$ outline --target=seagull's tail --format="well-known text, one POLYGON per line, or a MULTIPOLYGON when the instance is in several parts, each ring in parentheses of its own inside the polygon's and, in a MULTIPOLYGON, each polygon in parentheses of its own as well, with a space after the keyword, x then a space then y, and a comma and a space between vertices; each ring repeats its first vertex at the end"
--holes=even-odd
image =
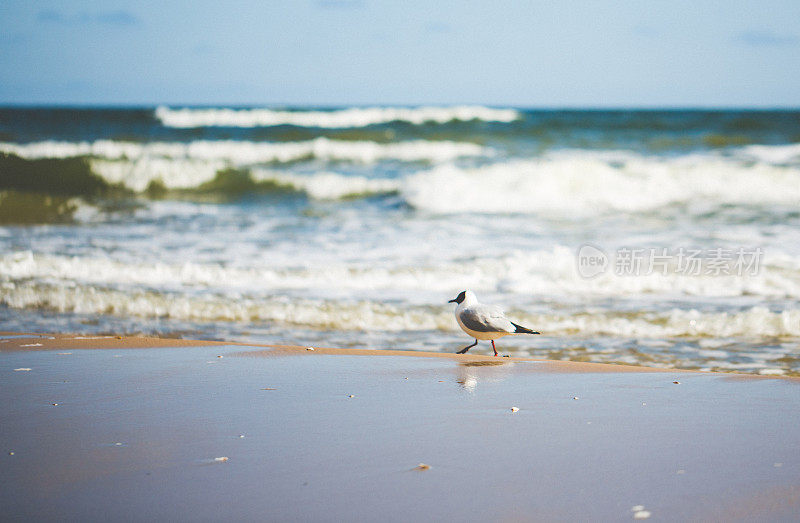
POLYGON ((527 328, 512 322, 511 321, 512 324, 515 328, 514 334, 540 334, 540 333, 527 328))

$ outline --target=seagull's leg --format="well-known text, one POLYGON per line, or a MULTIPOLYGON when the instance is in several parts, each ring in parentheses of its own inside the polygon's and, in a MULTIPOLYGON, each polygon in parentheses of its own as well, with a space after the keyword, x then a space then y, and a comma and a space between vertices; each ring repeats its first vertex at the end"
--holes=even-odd
POLYGON ((495 346, 494 340, 491 340, 492 345, 494 352, 494 356, 498 356, 498 353, 495 346))
POLYGON ((477 338, 474 343, 468 346, 457 352, 457 354, 465 354, 468 350, 476 345, 477 345, 478 341, 477 338))

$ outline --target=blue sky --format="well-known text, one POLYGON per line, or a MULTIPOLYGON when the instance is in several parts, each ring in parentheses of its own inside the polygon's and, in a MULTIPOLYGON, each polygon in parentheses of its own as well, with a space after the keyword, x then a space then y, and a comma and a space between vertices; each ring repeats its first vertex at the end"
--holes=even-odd
POLYGON ((548 2, 444 0, 381 2, 366 0, 231 1, 30 1, 4 0, 0 5, 0 103, 93 104, 287 104, 299 105, 438 104, 470 103, 540 107, 652 107, 673 106, 800 107, 800 1, 564 1, 548 2))

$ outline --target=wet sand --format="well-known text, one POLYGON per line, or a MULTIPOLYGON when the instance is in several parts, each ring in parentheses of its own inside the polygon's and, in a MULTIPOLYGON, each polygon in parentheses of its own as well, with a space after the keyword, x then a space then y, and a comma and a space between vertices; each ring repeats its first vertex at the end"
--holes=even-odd
POLYGON ((635 367, 397 351, 353 351, 297 347, 256 347, 226 343, 140 338, 53 336, 23 338, 0 333, 0 446, 0 515, 3 521, 28 520, 258 520, 262 521, 423 520, 634 520, 795 520, 800 512, 800 380, 671 371, 635 367))

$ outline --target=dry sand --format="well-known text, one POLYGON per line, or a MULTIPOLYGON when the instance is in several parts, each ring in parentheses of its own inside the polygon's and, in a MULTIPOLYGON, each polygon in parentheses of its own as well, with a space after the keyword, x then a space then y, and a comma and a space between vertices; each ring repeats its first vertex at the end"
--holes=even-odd
POLYGON ((392 521, 491 520, 751 520, 796 521, 800 510, 800 382, 635 367, 399 351, 358 351, 297 347, 257 347, 217 342, 61 335, 25 337, 0 333, 0 518, 4 520, 126 520, 392 521))

